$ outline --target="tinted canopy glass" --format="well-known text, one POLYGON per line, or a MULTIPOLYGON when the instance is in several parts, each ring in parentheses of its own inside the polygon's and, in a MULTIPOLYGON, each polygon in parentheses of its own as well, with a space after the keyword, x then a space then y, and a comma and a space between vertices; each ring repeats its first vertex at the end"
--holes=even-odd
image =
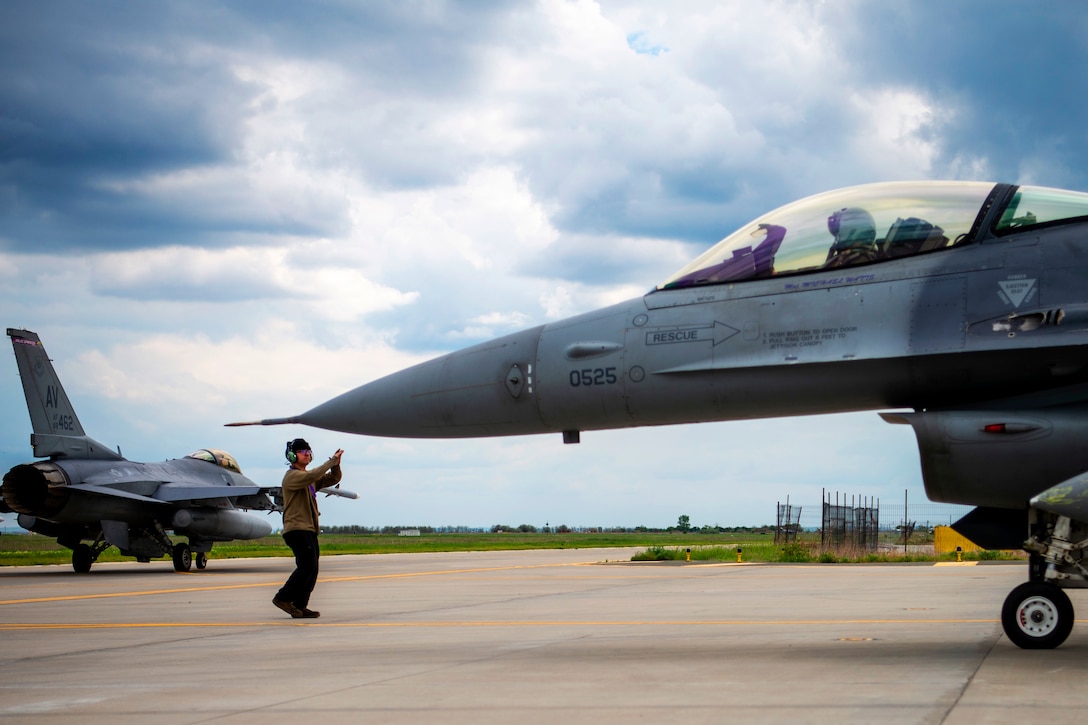
POLYGON ((1082 220, 1088 217, 1088 194, 1081 192, 1050 188, 1030 186, 1020 186, 1003 213, 994 230, 998 234, 1007 234, 1034 227, 1049 226, 1073 220, 1082 220))
POLYGON ((827 192, 786 205, 757 219, 733 233, 659 285, 657 289, 670 289, 755 279, 864 264, 937 250, 964 242, 994 184, 986 182, 897 182, 859 186, 827 192))
POLYGON ((202 449, 190 454, 187 457, 209 462, 239 474, 242 473, 239 465, 234 457, 230 454, 222 450, 216 449, 202 449))

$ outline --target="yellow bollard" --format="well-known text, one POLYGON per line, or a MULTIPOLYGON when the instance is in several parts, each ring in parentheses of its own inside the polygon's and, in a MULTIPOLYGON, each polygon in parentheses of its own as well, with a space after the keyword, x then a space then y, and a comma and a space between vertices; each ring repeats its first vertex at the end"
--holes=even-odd
POLYGON ((690 547, 686 549, 686 561, 689 562, 691 561, 691 551, 690 547))
POLYGON ((742 563, 742 549, 741 547, 737 547, 736 551, 737 555, 737 563, 742 563))

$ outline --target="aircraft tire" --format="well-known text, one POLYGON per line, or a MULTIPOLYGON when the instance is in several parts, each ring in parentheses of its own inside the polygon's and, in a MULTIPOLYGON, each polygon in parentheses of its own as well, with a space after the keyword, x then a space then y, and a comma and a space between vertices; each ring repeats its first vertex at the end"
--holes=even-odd
POLYGON ((179 543, 174 546, 172 555, 174 568, 179 572, 187 572, 191 570, 192 564, 192 552, 188 545, 184 543, 179 543))
POLYGON ((195 556, 195 564, 198 570, 202 570, 206 569, 208 561, 207 554, 204 552, 198 552, 195 556))
POLYGON ((1072 631, 1074 620, 1073 606, 1067 594, 1057 586, 1042 582, 1029 581, 1016 587, 1007 597, 1002 608, 1001 620, 1004 632, 1014 644, 1023 649, 1052 649, 1061 645, 1072 631))
POLYGON ((73 548, 72 555, 72 562, 73 570, 77 573, 85 573, 89 572, 94 561, 94 558, 90 547, 86 544, 80 543, 73 548))

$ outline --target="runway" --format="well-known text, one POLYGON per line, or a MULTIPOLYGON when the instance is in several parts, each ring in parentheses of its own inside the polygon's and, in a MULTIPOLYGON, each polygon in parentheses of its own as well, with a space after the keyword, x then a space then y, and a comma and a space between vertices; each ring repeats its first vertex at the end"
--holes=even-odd
MULTIPOLYGON (((1025 566, 630 564, 631 549, 541 551, 322 557, 322 574, 310 607, 322 611, 320 620, 292 620, 270 604, 272 596, 292 569, 290 559, 213 560, 206 571, 177 575, 168 562, 97 564, 89 575, 75 575, 68 566, 0 569, 0 719, 9 722, 203 723, 298 722, 344 723, 731 722, 977 723, 1079 721, 1088 705, 1088 627, 1082 619, 1057 651, 1018 650, 1003 636, 998 615, 1004 596, 1027 576, 1025 566)), ((1088 593, 1071 592, 1080 617, 1088 613, 1088 593)))

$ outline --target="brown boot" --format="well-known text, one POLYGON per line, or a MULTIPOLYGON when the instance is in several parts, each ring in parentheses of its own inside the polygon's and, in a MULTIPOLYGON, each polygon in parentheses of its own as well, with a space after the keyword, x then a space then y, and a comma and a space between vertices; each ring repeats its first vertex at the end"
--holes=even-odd
POLYGON ((272 602, 275 606, 287 613, 293 618, 301 618, 305 616, 304 611, 300 609, 293 603, 282 599, 274 598, 272 602))

